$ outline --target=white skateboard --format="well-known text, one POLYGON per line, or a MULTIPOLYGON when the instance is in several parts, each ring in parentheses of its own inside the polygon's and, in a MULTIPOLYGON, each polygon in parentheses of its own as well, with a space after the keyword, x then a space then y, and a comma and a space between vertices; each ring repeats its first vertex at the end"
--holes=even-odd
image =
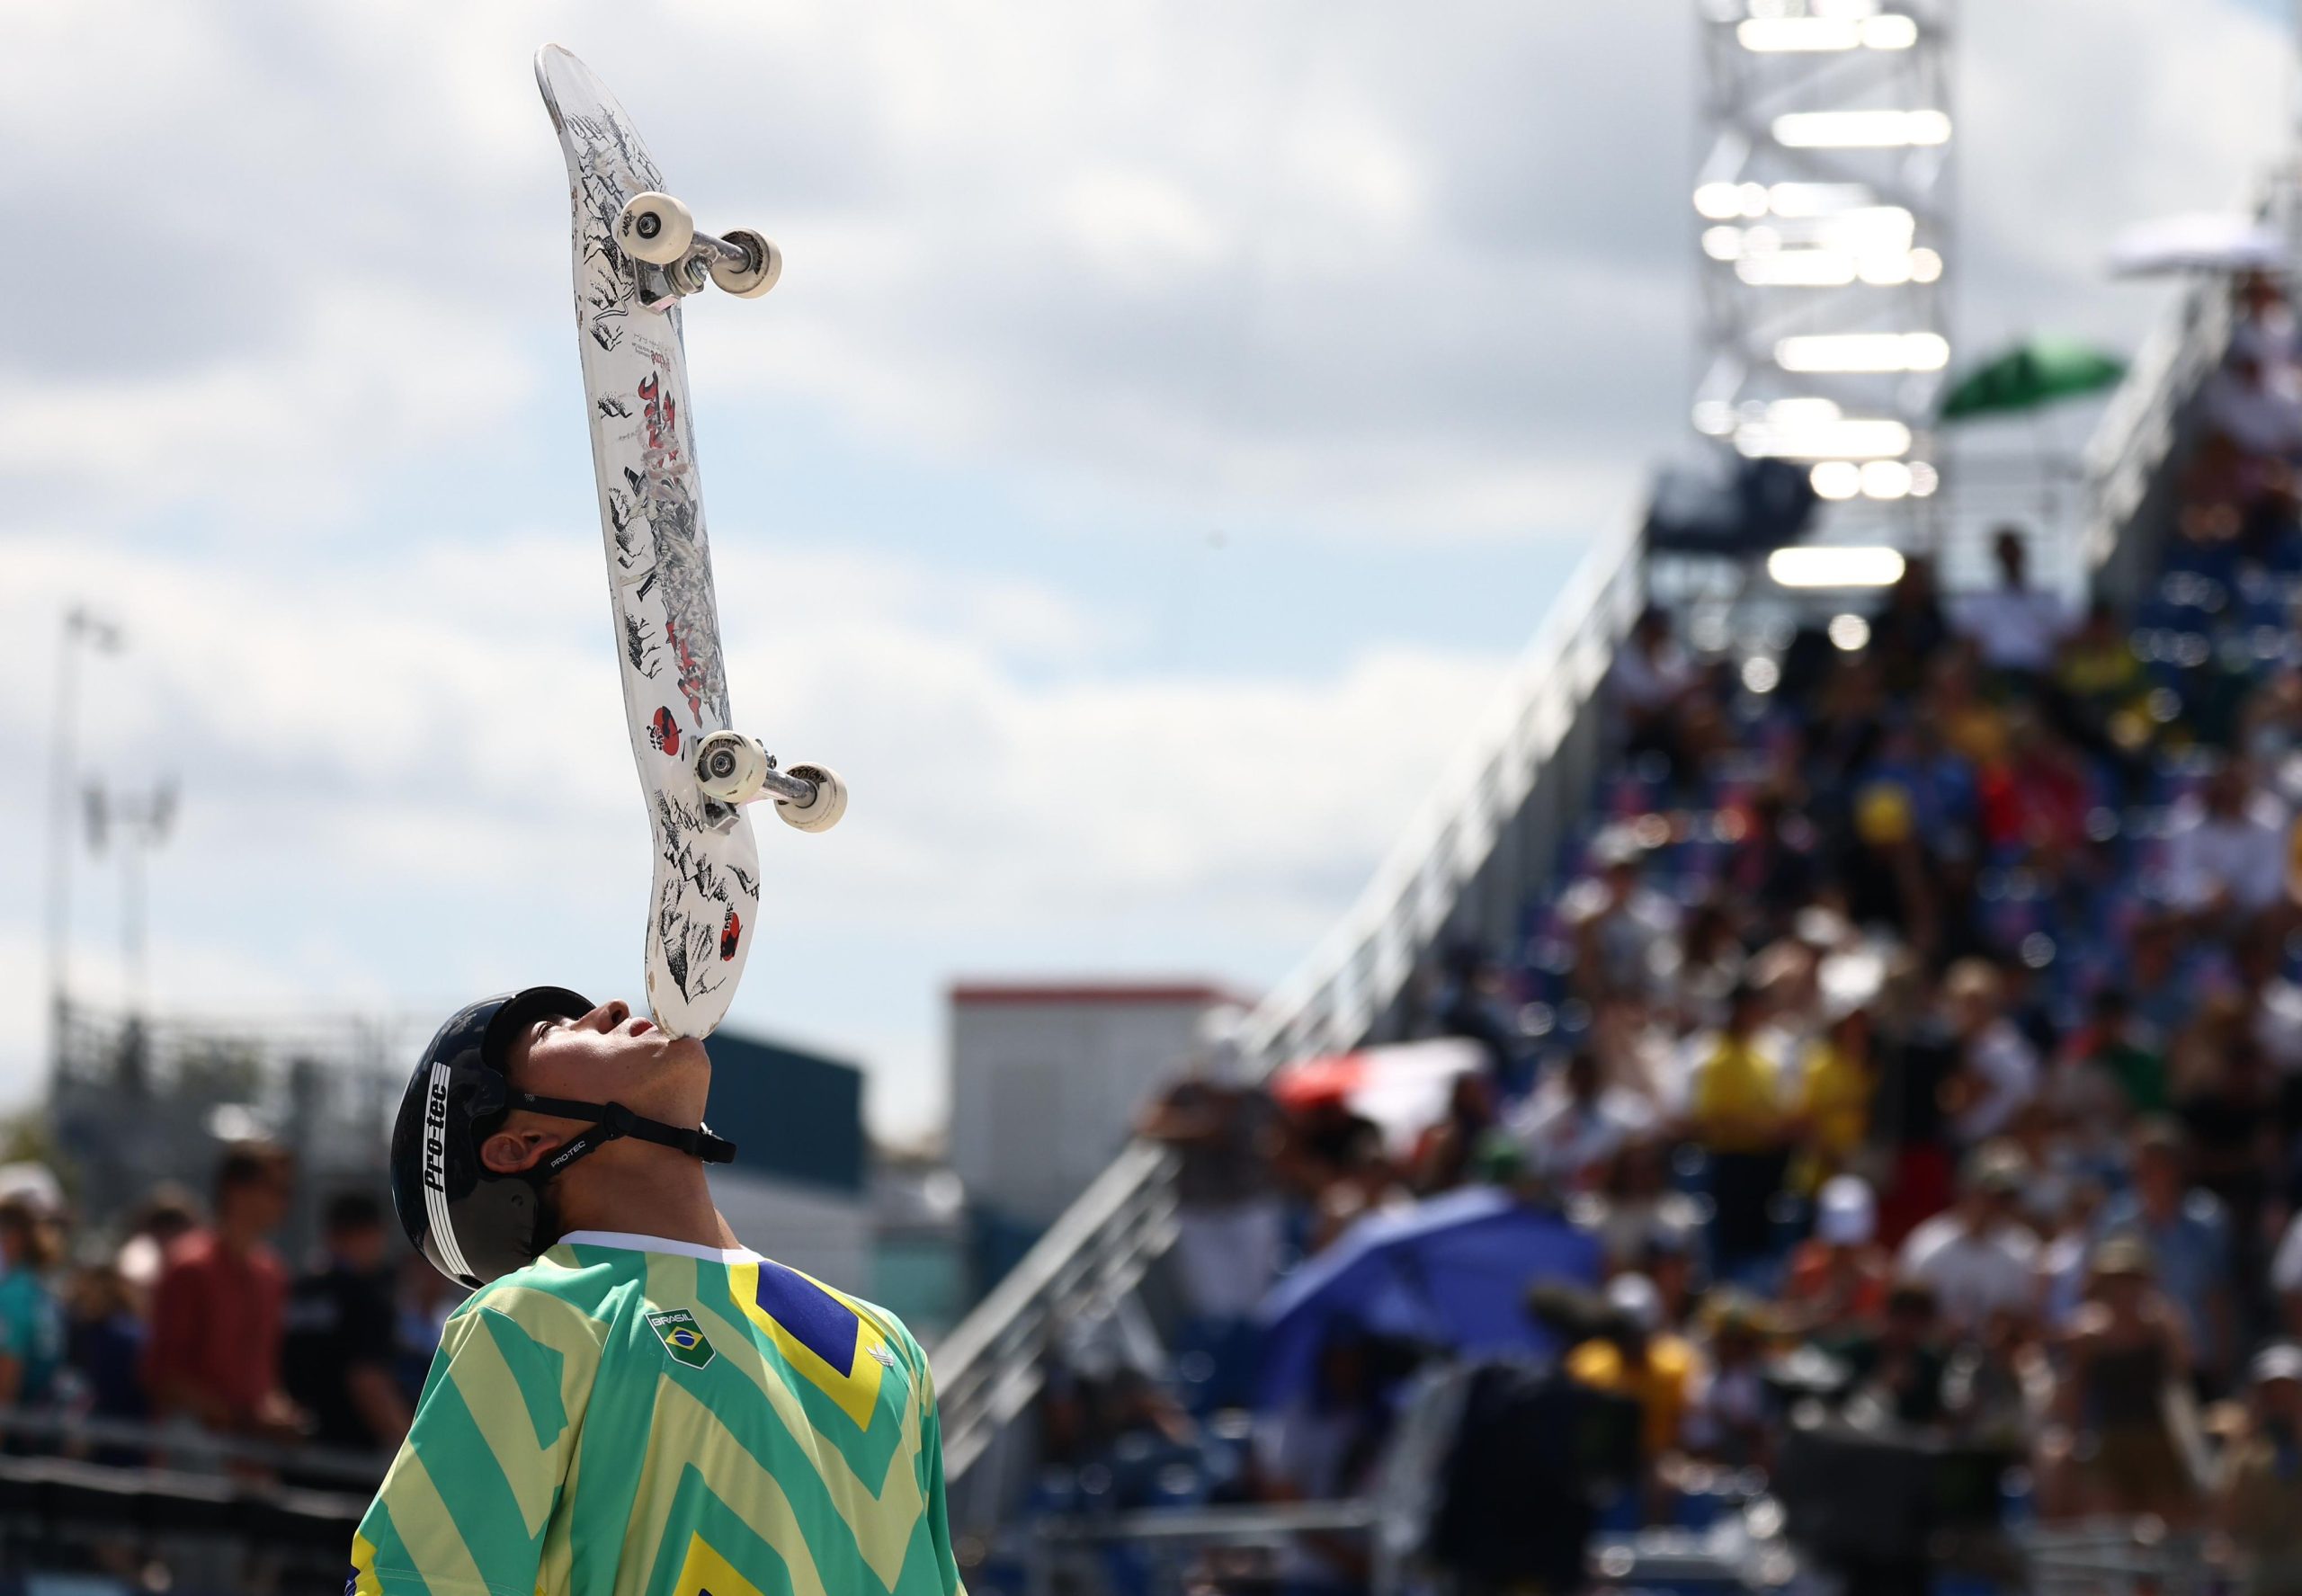
POLYGON ((803 831, 826 831, 845 811, 845 788, 819 764, 781 769, 758 741, 732 730, 688 399, 679 301, 711 284, 744 299, 765 294, 780 276, 781 253, 758 232, 699 233, 685 205, 662 191, 661 174, 621 108, 594 76, 567 50, 549 44, 536 54, 536 76, 566 156, 571 183, 576 315, 628 729, 651 816, 656 854, 646 945, 646 989, 655 1021, 671 1035, 705 1037, 718 1024, 735 992, 759 920, 758 848, 743 805, 769 799, 786 822, 803 831))

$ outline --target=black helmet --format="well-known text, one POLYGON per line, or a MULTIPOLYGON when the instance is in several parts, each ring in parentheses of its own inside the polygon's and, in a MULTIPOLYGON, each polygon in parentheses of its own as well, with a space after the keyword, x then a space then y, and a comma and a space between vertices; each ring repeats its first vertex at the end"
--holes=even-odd
POLYGON ((727 1162, 736 1149, 704 1128, 690 1129, 637 1116, 622 1106, 548 1098, 513 1090, 504 1069, 513 1041, 540 1018, 581 1018, 595 1005, 567 989, 542 985, 468 1004, 448 1020, 432 1039, 411 1076, 397 1118, 389 1155, 394 1205, 411 1243, 448 1277, 473 1288, 527 1264, 556 1238, 542 1235, 542 1187, 558 1173, 603 1143, 627 1135, 673 1147, 706 1162, 727 1162), (478 1150, 514 1107, 595 1122, 533 1169, 505 1175, 486 1169, 478 1150))

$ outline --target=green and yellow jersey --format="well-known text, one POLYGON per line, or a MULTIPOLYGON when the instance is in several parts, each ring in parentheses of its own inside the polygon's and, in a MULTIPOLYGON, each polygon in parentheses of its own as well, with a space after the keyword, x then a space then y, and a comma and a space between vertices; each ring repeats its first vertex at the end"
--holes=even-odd
POLYGON ((348 1596, 961 1596, 945 1514, 939 1425, 926 1359, 895 1317, 757 1254, 611 1233, 579 1232, 473 1296, 448 1322, 408 1436, 356 1535, 348 1596))

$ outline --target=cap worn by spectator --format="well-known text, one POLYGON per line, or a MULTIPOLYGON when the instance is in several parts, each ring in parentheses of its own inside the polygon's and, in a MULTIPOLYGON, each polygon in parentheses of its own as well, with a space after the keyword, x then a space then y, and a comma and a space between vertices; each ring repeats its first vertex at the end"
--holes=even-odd
POLYGON ((2031 1174, 2030 1162, 2019 1146, 2005 1141, 1993 1141, 1976 1149, 1968 1160, 1963 1173, 1966 1189, 1979 1195, 2003 1197, 2019 1195, 2031 1174))
POLYGON ((2280 1382, 2302 1383, 2302 1346, 2290 1342, 2275 1342, 2262 1349, 2252 1360, 2249 1370, 2251 1383, 2257 1386, 2280 1382))
POLYGON ((1819 1194, 1815 1228, 1817 1238, 1828 1244, 1840 1246, 1860 1246, 1872 1240, 1876 1231, 1876 1202, 1869 1185, 1858 1176, 1838 1175, 1825 1183, 1819 1194))

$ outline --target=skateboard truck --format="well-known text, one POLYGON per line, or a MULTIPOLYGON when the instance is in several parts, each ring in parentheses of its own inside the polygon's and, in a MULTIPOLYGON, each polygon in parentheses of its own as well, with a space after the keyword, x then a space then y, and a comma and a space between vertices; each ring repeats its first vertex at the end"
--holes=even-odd
POLYGON ((843 815, 847 801, 845 787, 834 771, 819 764, 797 764, 788 771, 780 770, 774 758, 757 740, 730 730, 708 733, 698 745, 693 771, 704 797, 730 807, 772 798, 779 817, 796 829, 812 833, 829 830, 843 815))
POLYGON ((615 243, 634 261, 658 268, 672 296, 696 294, 709 283, 740 298, 756 298, 767 292, 779 279, 782 262, 780 249, 762 234, 750 229, 731 229, 724 237, 697 231, 689 208, 675 197, 656 191, 644 191, 625 202, 614 223, 615 243))

